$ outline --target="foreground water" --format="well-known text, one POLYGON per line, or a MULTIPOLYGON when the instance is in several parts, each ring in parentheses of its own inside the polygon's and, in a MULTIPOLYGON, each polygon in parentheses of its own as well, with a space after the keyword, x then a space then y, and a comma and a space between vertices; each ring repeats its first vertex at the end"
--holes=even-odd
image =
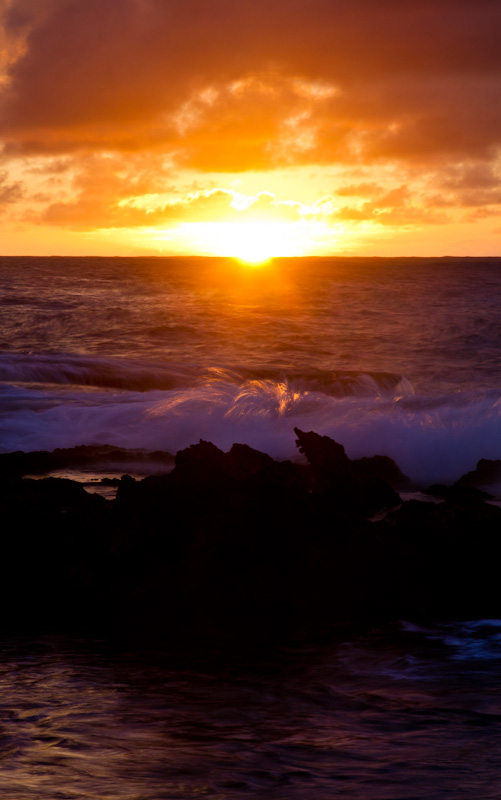
MULTIPOLYGON (((175 452, 203 437, 226 449, 235 441, 246 442, 275 456, 295 457, 293 426, 328 434, 344 444, 350 457, 389 453, 415 481, 454 480, 482 458, 501 458, 501 273, 499 260, 358 260, 302 259, 278 261, 257 271, 218 259, 5 259, 0 259, 0 449, 25 451, 98 443, 175 452)), ((501 620, 419 625, 407 622, 342 634, 332 644, 298 645, 266 656, 219 657, 113 649, 108 643, 49 637, 2 640, 0 647, 0 797, 24 800, 187 800, 194 797, 279 799, 436 800, 444 798, 498 798, 501 793, 501 620)))
POLYGON ((501 458, 501 327, 498 320, 501 295, 500 259, 283 259, 257 269, 222 259, 0 258, 0 446, 2 451, 47 449, 97 443, 174 452, 204 437, 227 450, 234 441, 245 442, 281 458, 295 457, 293 426, 332 436, 344 444, 350 457, 387 453, 417 482, 451 481, 473 468, 479 458, 501 458))
POLYGON ((331 800, 338 797, 362 800, 437 800, 441 798, 499 798, 501 789, 501 675, 501 621, 488 620, 421 627, 406 622, 353 634, 336 644, 311 647, 300 645, 258 662, 228 657, 222 662, 201 661, 188 667, 171 654, 113 652, 103 644, 58 639, 18 640, 1 644, 0 699, 2 713, 0 791, 3 798, 27 800, 185 800, 201 796, 227 800, 249 797, 271 800, 331 800))

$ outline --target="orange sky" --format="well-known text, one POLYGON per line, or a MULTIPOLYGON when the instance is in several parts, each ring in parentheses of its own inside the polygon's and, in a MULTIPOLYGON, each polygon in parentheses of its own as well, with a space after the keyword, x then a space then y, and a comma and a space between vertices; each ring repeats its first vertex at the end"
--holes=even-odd
POLYGON ((273 255, 328 254, 401 255, 500 255, 501 218, 501 46, 501 2, 495 0, 213 0, 0 0, 0 254, 82 254, 201 253, 245 256, 246 250, 273 255))

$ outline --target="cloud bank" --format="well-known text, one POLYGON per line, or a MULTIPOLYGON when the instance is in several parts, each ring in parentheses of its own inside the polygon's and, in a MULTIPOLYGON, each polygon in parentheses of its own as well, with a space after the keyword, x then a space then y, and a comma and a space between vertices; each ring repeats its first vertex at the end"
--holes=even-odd
POLYGON ((71 178, 59 195, 56 183, 38 189, 30 211, 46 223, 84 228, 93 224, 115 225, 169 222, 176 209, 205 215, 201 200, 181 187, 178 175, 183 170, 200 175, 300 169, 332 170, 332 185, 326 189, 336 205, 331 217, 347 221, 367 220, 380 224, 437 223, 447 221, 447 208, 494 217, 500 208, 501 80, 501 4, 496 0, 421 0, 272 0, 105 0, 0 0, 0 123, 1 161, 12 172, 0 185, 0 197, 21 200, 29 190, 27 171, 34 166, 54 178, 54 164, 65 163, 71 178), (165 193, 171 187, 170 200, 153 208, 136 198, 165 193))

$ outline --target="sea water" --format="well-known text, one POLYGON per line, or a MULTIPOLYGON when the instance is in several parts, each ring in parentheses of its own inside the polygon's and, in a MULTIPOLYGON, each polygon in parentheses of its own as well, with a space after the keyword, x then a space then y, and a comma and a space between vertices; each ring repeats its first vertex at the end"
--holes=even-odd
POLYGON ((480 458, 501 459, 501 259, 373 259, 315 258, 281 259, 253 268, 229 259, 178 258, 0 258, 0 441, 1 451, 48 449, 94 443, 174 452, 204 438, 227 450, 235 442, 247 443, 278 458, 297 458, 293 427, 329 435, 344 445, 350 458, 387 453, 415 483, 451 482, 473 468, 480 458))
MULTIPOLYGON (((98 443, 174 452, 204 437, 225 449, 238 440, 282 458, 296 458, 293 426, 335 437, 352 457, 387 453, 417 482, 453 481, 482 458, 501 458, 501 260, 492 259, 290 259, 254 268, 221 259, 0 258, 0 442, 2 451, 48 449, 98 443)), ((270 654, 218 659, 200 652, 196 659, 177 652, 116 651, 109 643, 56 637, 3 638, 0 642, 0 796, 14 800, 162 800, 262 798, 266 800, 388 800, 497 799, 501 794, 501 621, 493 620, 435 622, 402 621, 380 627, 336 632, 323 644, 300 642, 270 654)))
POLYGON ((292 646, 258 662, 227 658, 224 662, 189 662, 165 653, 113 652, 106 644, 58 639, 19 640, 3 643, 0 670, 0 705, 2 717, 0 744, 0 796, 9 800, 240 800, 246 798, 265 800, 473 800, 498 800, 501 793, 501 621, 482 620, 471 623, 423 626, 407 623, 356 633, 328 646, 292 646))

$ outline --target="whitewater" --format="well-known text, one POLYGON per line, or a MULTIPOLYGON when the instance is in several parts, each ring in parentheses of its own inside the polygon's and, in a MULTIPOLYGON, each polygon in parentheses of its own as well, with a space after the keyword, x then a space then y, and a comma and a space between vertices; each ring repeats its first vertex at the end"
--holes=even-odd
POLYGON ((46 450, 88 444, 107 444, 128 448, 174 452, 204 438, 227 450, 235 442, 247 443, 277 458, 298 458, 293 429, 313 430, 342 442, 350 458, 388 454, 416 484, 454 481, 483 458, 501 459, 501 259, 321 258, 279 259, 259 267, 249 267, 230 259, 178 258, 11 258, 0 258, 0 452, 46 450))

